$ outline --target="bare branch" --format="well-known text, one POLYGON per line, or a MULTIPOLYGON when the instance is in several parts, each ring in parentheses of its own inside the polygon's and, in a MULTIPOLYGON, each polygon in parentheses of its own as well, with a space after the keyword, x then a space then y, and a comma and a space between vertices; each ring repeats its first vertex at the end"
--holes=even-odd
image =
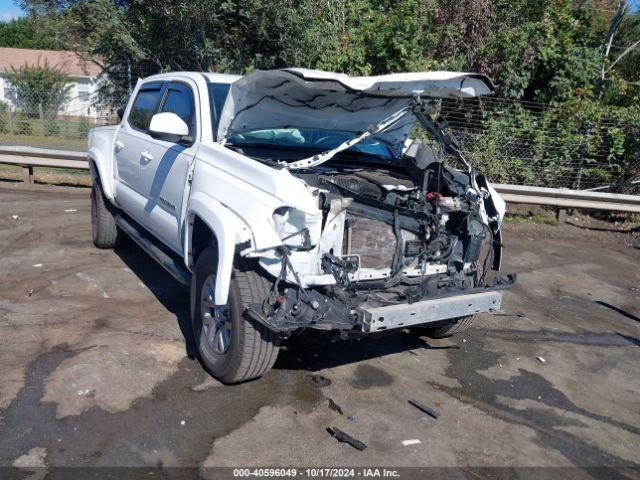
POLYGON ((619 0, 617 9, 611 22, 609 30, 605 38, 604 46, 603 47, 605 59, 608 58, 613 40, 616 32, 621 23, 623 18, 629 7, 627 0, 619 0))
POLYGON ((603 49, 604 57, 602 62, 600 78, 600 83, 598 89, 598 98, 601 98, 604 92, 604 88, 606 79, 606 74, 612 67, 607 68, 607 63, 614 37, 625 15, 630 8, 630 6, 627 0, 618 0, 618 5, 615 13, 612 19, 609 30, 605 38, 603 49))
POLYGON ((609 72, 617 63, 629 53, 635 49, 639 44, 640 46, 640 39, 638 39, 630 45, 611 63, 607 69, 605 73, 609 72))

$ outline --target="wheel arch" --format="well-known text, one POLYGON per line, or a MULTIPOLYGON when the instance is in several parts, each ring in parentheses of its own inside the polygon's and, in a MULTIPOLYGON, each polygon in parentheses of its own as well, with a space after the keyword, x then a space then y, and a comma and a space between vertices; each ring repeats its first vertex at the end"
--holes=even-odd
POLYGON ((114 140, 118 127, 114 126, 105 126, 90 129, 88 141, 89 146, 87 156, 92 174, 94 179, 99 179, 104 193, 107 198, 112 201, 114 197, 114 167, 115 160, 114 153, 114 140))
POLYGON ((218 267, 216 275, 215 298, 216 305, 225 305, 227 301, 237 244, 251 240, 250 230, 242 220, 229 209, 213 198, 201 192, 197 192, 190 197, 185 223, 184 250, 185 254, 184 262, 192 272, 198 257, 207 246, 214 246, 218 254, 218 267))
POLYGON ((88 153, 87 158, 92 179, 93 180, 100 183, 104 194, 109 200, 113 200, 114 195, 112 182, 109 181, 110 177, 110 172, 107 171, 107 167, 101 157, 100 153, 95 149, 91 149, 88 153))

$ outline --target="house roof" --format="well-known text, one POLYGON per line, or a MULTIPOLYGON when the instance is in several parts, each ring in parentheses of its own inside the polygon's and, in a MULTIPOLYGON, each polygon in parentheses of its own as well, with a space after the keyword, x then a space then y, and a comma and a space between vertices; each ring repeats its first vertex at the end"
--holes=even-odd
POLYGON ((59 69, 64 73, 68 75, 77 77, 86 76, 94 77, 100 73, 100 69, 96 64, 82 60, 77 53, 70 51, 40 50, 32 49, 6 48, 0 48, 0 72, 10 71, 12 67, 19 68, 26 64, 30 66, 43 65, 46 61, 50 67, 54 67, 59 69))

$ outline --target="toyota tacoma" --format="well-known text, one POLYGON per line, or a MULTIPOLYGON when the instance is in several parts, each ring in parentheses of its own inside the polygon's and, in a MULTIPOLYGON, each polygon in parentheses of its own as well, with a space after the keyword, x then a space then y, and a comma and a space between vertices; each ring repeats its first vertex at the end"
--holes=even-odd
POLYGON ((112 248, 126 234, 179 281, 189 287, 193 331, 200 358, 212 375, 229 384, 262 376, 274 364, 280 345, 303 328, 329 331, 345 339, 401 328, 415 328, 432 337, 443 337, 467 329, 477 314, 501 308, 502 290, 510 286, 516 277, 499 275, 502 252, 501 226, 506 204, 487 181, 461 153, 459 144, 438 114, 441 98, 469 98, 493 93, 492 81, 484 75, 452 72, 411 73, 364 77, 301 69, 257 71, 245 76, 187 72, 159 74, 139 81, 117 125, 93 128, 90 132, 88 156, 92 177, 92 239, 97 248, 112 248))

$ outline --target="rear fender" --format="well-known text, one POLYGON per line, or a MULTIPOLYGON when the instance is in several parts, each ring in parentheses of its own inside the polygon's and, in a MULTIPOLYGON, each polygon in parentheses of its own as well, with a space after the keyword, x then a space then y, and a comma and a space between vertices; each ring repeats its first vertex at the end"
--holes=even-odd
POLYGON ((99 178, 104 194, 108 199, 113 200, 114 194, 114 170, 113 143, 117 129, 116 125, 115 126, 99 127, 90 129, 88 142, 89 144, 88 157, 92 178, 96 180, 99 178))

